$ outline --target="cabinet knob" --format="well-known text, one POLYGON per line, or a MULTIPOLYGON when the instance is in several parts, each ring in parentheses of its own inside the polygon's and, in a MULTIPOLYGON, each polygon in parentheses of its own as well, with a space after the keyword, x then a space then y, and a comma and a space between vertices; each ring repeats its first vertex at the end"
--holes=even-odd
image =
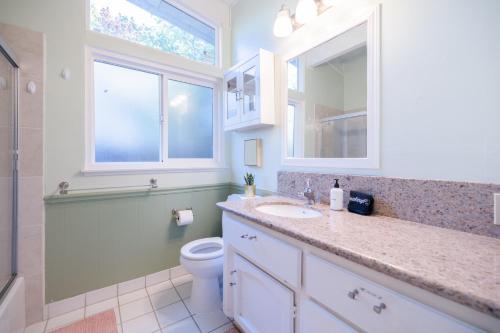
POLYGON ((237 272, 236 270, 233 270, 231 271, 230 272, 231 275, 237 272))
POLYGON ((357 295, 359 294, 359 291, 356 289, 353 290, 348 292, 347 296, 352 299, 355 300, 357 295))
POLYGON ((236 283, 232 282, 231 283, 230 281, 229 286, 231 286, 231 287, 236 285, 236 283))
POLYGON ((386 309, 386 307, 385 303, 381 303, 377 306, 378 305, 373 306, 373 311, 377 313, 378 314, 380 314, 383 309, 386 309))
POLYGON ((249 237, 248 234, 245 234, 240 236, 242 239, 245 239, 249 237))

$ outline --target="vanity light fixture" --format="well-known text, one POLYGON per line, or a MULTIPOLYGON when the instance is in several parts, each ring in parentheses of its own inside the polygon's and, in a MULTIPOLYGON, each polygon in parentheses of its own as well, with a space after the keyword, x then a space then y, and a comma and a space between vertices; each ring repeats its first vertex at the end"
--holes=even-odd
POLYGON ((274 23, 273 30, 274 36, 281 38, 289 36, 293 31, 299 28, 303 25, 309 22, 332 6, 336 0, 299 0, 295 12, 292 16, 289 9, 286 5, 282 5, 281 9, 278 12, 274 23))
POLYGON ((292 19, 290 15, 290 11, 288 7, 286 5, 282 5, 282 6, 276 17, 273 28, 273 32, 275 36, 280 38, 288 36, 293 32, 293 26, 292 19))

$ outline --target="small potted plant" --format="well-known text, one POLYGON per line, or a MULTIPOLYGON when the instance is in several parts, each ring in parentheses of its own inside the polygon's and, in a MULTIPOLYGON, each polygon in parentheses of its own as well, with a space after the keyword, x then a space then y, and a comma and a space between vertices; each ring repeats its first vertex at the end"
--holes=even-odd
POLYGON ((245 185, 245 196, 250 197, 254 197, 256 193, 256 189, 254 181, 254 175, 250 173, 246 173, 245 177, 244 175, 245 185))

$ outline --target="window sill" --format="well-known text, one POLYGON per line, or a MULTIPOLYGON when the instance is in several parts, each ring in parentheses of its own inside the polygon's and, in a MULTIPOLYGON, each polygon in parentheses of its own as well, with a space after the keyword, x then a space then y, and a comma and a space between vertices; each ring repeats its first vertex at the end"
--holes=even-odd
POLYGON ((83 176, 89 176, 112 175, 126 175, 149 174, 178 173, 185 173, 208 172, 216 172, 230 169, 228 167, 220 166, 211 166, 209 167, 187 167, 183 168, 179 167, 157 167, 135 168, 121 168, 105 167, 107 168, 99 167, 87 167, 83 168, 80 172, 83 176))

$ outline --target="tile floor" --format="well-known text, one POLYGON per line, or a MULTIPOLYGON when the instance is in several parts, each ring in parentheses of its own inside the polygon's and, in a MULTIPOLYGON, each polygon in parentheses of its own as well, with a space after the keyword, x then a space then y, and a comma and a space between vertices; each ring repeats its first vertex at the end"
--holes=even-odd
POLYGON ((118 333, 222 333, 234 327, 231 322, 220 309, 211 313, 200 315, 193 312, 190 305, 190 297, 192 282, 192 275, 184 275, 179 277, 142 288, 86 306, 58 316, 53 317, 48 320, 27 327, 24 333, 47 333, 81 319, 109 309, 114 309, 117 320, 118 333))

